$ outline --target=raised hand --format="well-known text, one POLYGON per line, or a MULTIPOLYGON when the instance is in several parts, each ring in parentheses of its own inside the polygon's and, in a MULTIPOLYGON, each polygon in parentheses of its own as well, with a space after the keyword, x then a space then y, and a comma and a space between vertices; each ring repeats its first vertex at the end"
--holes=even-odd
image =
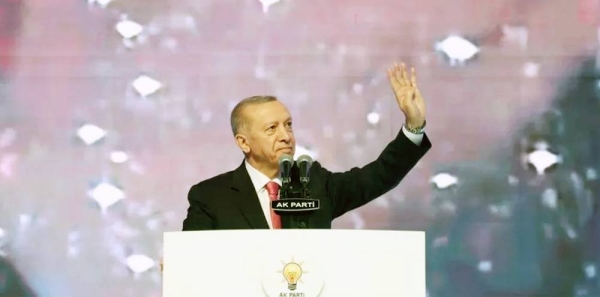
POLYGON ((407 73, 405 63, 399 64, 395 62, 394 66, 388 69, 388 76, 398 104, 406 119, 406 124, 413 128, 418 128, 424 125, 425 119, 425 105, 424 100, 417 86, 416 79, 416 72, 414 67, 411 68, 411 73, 410 78, 407 73))

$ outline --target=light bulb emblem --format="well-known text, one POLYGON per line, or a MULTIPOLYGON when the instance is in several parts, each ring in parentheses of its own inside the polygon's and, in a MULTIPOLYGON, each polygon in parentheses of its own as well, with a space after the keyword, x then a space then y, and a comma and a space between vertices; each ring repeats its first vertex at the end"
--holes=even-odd
POLYGON ((292 291, 296 289, 297 283, 300 278, 302 275, 302 269, 300 265, 294 262, 290 262, 285 265, 283 270, 283 274, 288 283, 288 289, 292 291))

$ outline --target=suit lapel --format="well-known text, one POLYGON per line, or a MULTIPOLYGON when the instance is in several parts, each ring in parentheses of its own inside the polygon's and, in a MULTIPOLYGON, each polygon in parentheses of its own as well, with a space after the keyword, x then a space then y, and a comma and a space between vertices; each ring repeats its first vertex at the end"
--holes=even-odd
POLYGON ((252 182, 243 162, 233 173, 231 189, 235 192, 233 196, 235 200, 235 203, 251 227, 255 229, 269 229, 264 213, 260 204, 258 196, 253 186, 252 182))

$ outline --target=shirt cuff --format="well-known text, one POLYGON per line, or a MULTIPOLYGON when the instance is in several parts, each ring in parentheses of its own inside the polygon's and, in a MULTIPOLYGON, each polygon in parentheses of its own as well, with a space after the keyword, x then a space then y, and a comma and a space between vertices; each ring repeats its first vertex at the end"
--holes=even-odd
POLYGON ((412 142, 418 146, 420 146, 422 142, 423 138, 423 134, 416 134, 411 132, 406 129, 404 125, 402 126, 402 130, 406 137, 412 142))

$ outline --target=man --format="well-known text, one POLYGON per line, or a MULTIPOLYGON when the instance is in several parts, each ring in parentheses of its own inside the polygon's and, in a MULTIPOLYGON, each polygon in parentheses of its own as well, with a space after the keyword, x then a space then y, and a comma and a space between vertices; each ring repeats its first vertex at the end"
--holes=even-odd
MULTIPOLYGON (((191 187, 188 195, 189 205, 187 216, 183 223, 183 231, 230 229, 273 229, 288 228, 291 224, 270 210, 270 201, 277 198, 281 182, 279 178, 279 157, 285 154, 294 155, 295 147, 291 116, 284 105, 274 97, 266 96, 255 96, 243 100, 232 110, 231 123, 237 146, 241 149, 245 157, 243 163, 236 169, 201 182, 191 187)), ((425 103, 416 84, 415 68, 408 74, 405 65, 396 64, 388 70, 388 76, 398 104, 406 119, 401 131, 376 160, 365 166, 341 173, 332 173, 315 161, 310 170, 310 181, 308 186, 313 198, 321 199, 320 209, 311 214, 304 228, 331 228, 332 220, 377 198, 395 187, 431 147, 431 143, 422 131, 425 125, 425 103)))

